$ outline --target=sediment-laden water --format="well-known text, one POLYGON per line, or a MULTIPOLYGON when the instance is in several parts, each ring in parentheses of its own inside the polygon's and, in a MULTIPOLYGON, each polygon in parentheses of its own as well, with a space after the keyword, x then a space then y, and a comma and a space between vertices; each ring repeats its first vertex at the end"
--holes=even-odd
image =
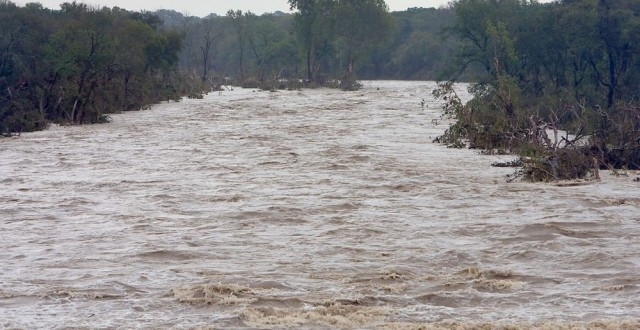
POLYGON ((503 177, 514 170, 488 166, 501 159, 431 143, 445 129, 438 103, 429 96, 434 83, 374 81, 358 92, 327 90, 264 92, 236 88, 210 94, 203 99, 161 104, 144 111, 115 115, 111 124, 54 128, 0 141, 0 328, 376 328, 409 329, 416 328, 539 327, 640 328, 640 183, 632 181, 639 173, 616 176, 604 172, 602 182, 566 187, 549 184, 507 183, 503 177))

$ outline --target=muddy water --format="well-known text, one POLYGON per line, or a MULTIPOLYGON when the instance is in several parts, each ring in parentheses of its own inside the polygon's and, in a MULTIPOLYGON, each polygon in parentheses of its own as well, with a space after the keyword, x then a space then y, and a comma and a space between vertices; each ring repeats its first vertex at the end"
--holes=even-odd
POLYGON ((150 110, 113 116, 112 124, 77 127, 59 127, 0 141, 0 328, 268 328, 272 327, 369 328, 465 327, 510 325, 521 328, 566 325, 611 328, 640 326, 640 184, 631 180, 638 175, 614 176, 604 172, 602 182, 572 187, 505 182, 504 176, 512 171, 488 166, 499 159, 465 150, 448 149, 430 142, 447 127, 439 120, 439 103, 429 98, 432 83, 402 82, 368 82, 362 92, 348 93, 330 90, 265 92, 237 89, 208 95, 203 99, 156 105, 150 110))

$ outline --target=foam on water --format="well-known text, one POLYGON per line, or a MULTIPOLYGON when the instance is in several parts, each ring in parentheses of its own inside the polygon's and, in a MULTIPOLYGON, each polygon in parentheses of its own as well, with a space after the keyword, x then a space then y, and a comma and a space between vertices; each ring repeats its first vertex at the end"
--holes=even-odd
POLYGON ((634 171, 617 176, 602 172, 602 181, 561 184, 506 183, 505 176, 513 170, 488 166, 507 157, 482 156, 471 150, 448 149, 431 141, 446 129, 446 121, 438 120, 441 106, 429 96, 435 83, 376 81, 353 93, 322 89, 298 91, 262 92, 238 88, 208 95, 204 99, 160 104, 150 110, 114 115, 112 124, 54 128, 0 141, 0 328, 370 328, 393 329, 632 329, 640 327, 640 188, 634 171))

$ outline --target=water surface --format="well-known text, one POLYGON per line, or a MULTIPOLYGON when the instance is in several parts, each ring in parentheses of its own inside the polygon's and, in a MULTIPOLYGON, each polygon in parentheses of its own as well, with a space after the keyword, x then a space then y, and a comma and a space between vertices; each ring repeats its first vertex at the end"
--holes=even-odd
POLYGON ((636 173, 616 177, 605 172, 601 182, 565 188, 549 184, 506 183, 504 177, 514 170, 488 166, 501 159, 431 143, 447 126, 440 119, 440 104, 430 97, 433 82, 368 82, 362 91, 350 93, 325 89, 296 91, 262 92, 237 88, 209 94, 203 99, 161 104, 149 110, 115 115, 109 125, 59 127, 0 141, 0 328, 268 328, 272 327, 363 328, 474 327, 478 325, 528 327, 581 325, 612 328, 640 326, 640 184, 632 181, 636 173))

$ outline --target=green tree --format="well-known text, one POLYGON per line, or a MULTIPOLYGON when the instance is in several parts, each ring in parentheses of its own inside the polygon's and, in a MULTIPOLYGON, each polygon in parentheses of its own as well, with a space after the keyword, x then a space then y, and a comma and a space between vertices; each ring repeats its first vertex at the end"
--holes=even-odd
POLYGON ((331 0, 288 0, 292 10, 297 10, 295 17, 296 34, 300 43, 303 47, 303 51, 306 59, 307 77, 310 82, 319 79, 315 76, 320 72, 319 58, 327 54, 329 50, 327 46, 329 43, 332 25, 332 17, 335 5, 335 1, 331 0))
POLYGON ((215 17, 210 17, 205 18, 201 21, 202 33, 202 38, 199 46, 202 56, 202 76, 201 78, 203 83, 208 79, 210 68, 211 70, 211 64, 212 50, 214 46, 214 42, 223 34, 223 30, 217 27, 215 17))
POLYGON ((390 34, 392 23, 386 3, 382 0, 343 0, 337 2, 335 8, 335 35, 337 39, 343 63, 345 74, 341 82, 342 87, 346 89, 353 89, 354 69, 357 61, 361 59, 377 45, 385 41, 390 34))
POLYGON ((245 51, 247 42, 247 38, 249 33, 250 25, 249 21, 251 21, 255 16, 253 13, 249 12, 244 13, 240 10, 233 11, 232 9, 227 12, 227 17, 231 22, 234 31, 236 36, 237 47, 239 54, 238 59, 239 65, 240 77, 244 80, 246 71, 245 64, 245 51))
POLYGON ((268 16, 265 15, 254 19, 247 39, 252 54, 253 54, 256 66, 255 73, 257 79, 263 81, 267 73, 272 69, 271 66, 275 65, 278 57, 283 58, 287 58, 287 52, 292 51, 288 42, 286 31, 278 28, 277 24, 268 16))
POLYGON ((46 128, 46 114, 50 104, 51 85, 42 73, 46 71, 47 63, 43 60, 46 41, 55 23, 47 19, 48 12, 40 6, 30 4, 25 8, 20 8, 8 1, 1 1, 0 6, 0 134, 7 134, 14 132, 28 131, 46 128))

